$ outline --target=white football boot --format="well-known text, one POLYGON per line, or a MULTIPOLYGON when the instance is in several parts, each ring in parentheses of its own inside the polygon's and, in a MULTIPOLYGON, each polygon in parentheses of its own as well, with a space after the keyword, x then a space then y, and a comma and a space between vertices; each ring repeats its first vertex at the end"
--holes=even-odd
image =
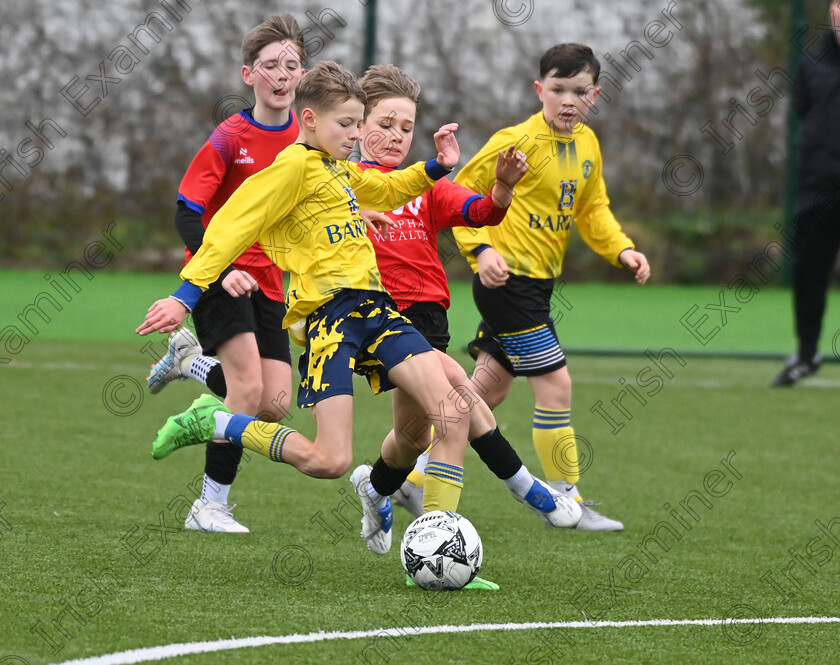
POLYGON ((185 528, 189 530, 219 533, 249 533, 249 529, 235 520, 232 513, 236 505, 231 506, 212 500, 204 502, 199 498, 195 502, 185 522, 185 528))
POLYGON ((386 499, 386 505, 378 510, 368 493, 371 469, 370 465, 360 465, 352 473, 350 479, 355 491, 361 502, 363 511, 361 536, 366 542, 368 548, 375 553, 384 555, 390 550, 392 541, 392 530, 393 514, 390 499, 386 499))

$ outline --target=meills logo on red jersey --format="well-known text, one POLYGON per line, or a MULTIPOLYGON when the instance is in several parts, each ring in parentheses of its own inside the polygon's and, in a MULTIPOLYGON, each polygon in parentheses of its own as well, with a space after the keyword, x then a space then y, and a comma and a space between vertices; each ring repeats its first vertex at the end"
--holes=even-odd
POLYGON ((242 147, 239 151, 241 157, 234 159, 234 164, 253 164, 254 160, 251 156, 247 155, 247 148, 242 147))

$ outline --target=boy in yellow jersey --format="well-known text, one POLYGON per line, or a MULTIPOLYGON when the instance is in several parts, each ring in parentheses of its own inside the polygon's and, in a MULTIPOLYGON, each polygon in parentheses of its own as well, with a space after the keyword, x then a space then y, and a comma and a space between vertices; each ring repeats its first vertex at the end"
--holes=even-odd
POLYGON ((555 278, 560 275, 571 227, 575 226, 586 244, 614 265, 632 270, 638 283, 645 284, 651 272, 647 261, 621 229, 610 209, 602 174, 600 147, 594 133, 584 122, 601 89, 597 87, 600 65, 590 48, 579 44, 559 44, 547 50, 540 60, 540 78, 534 85, 543 108, 523 123, 498 131, 456 177, 456 181, 478 192, 486 192, 491 185, 497 150, 512 143, 528 155, 529 171, 518 184, 509 210, 501 225, 476 229, 456 228, 453 233, 476 275, 473 284, 474 301, 482 317, 476 339, 469 345, 476 362, 472 385, 491 408, 501 403, 509 391, 515 376, 527 376, 537 400, 533 420, 533 441, 547 480, 554 488, 581 502, 582 516, 576 528, 583 530, 623 530, 623 525, 596 512, 589 502, 583 502, 575 484, 579 481, 579 462, 574 432, 570 424, 571 380, 549 310, 555 278))
MULTIPOLYGON (((272 165, 247 179, 216 214, 207 229, 200 249, 180 274, 185 281, 173 296, 153 303, 137 333, 167 332, 179 327, 203 292, 237 256, 257 240, 278 267, 290 274, 285 323, 296 342, 306 346, 299 363, 301 378, 297 405, 312 408, 318 431, 314 442, 288 427, 229 412, 217 398, 204 394, 185 412, 171 417, 159 432, 151 453, 157 460, 181 447, 213 440, 242 446, 315 477, 338 478, 352 465, 352 374, 365 374, 375 393, 398 385, 423 407, 428 425, 434 425, 439 439, 431 455, 436 473, 427 472, 425 508, 456 510, 461 491, 468 422, 458 411, 460 397, 451 387, 431 346, 400 314, 383 286, 359 206, 392 210, 428 190, 458 162, 459 150, 453 133, 458 125, 445 125, 435 135, 438 158, 390 174, 363 170, 345 160, 359 137, 366 95, 351 73, 334 62, 320 62, 297 85, 295 107, 302 128, 298 142, 282 151, 272 165)), ((390 549, 392 514, 388 497, 402 484, 421 451, 404 440, 383 444, 382 455, 372 469, 364 467, 351 478, 363 505, 363 537, 370 549, 382 555, 390 549)))

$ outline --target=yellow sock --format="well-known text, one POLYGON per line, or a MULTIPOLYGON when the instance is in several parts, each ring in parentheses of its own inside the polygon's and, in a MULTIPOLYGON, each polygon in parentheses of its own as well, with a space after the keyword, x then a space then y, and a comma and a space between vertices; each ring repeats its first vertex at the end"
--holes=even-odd
POLYGON ((576 483, 580 480, 578 453, 573 429, 570 425, 570 410, 554 410, 537 407, 534 414, 533 429, 533 442, 545 476, 546 481, 565 481, 571 485, 576 483))
MULTIPOLYGON (((430 444, 428 448, 418 458, 414 468, 407 477, 407 480, 418 487, 424 487, 424 472, 432 445, 430 444)), ((432 439, 434 436, 434 427, 432 424, 431 429, 432 439)))
POLYGON ((408 474, 407 481, 418 487, 424 487, 424 475, 415 469, 414 469, 408 474))
POLYGON ((288 436, 297 431, 289 427, 283 425, 252 419, 241 432, 238 437, 234 436, 243 447, 258 453, 276 462, 283 462, 282 455, 282 448, 288 436))
POLYGON ((436 510, 444 510, 457 511, 463 484, 463 467, 437 462, 429 461, 426 467, 423 503, 425 512, 430 512, 436 510))

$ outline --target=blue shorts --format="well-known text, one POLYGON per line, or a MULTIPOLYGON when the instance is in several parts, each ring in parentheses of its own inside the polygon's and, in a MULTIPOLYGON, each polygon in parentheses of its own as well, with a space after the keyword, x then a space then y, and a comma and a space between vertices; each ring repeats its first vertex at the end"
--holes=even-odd
POLYGON ((300 408, 310 407, 328 397, 353 394, 353 372, 365 376, 375 394, 395 388, 388 378, 390 369, 414 355, 433 350, 425 339, 398 310, 394 302, 386 293, 373 291, 342 290, 332 299, 311 313, 307 319, 307 337, 305 350, 299 359, 300 381, 297 404, 300 408))

